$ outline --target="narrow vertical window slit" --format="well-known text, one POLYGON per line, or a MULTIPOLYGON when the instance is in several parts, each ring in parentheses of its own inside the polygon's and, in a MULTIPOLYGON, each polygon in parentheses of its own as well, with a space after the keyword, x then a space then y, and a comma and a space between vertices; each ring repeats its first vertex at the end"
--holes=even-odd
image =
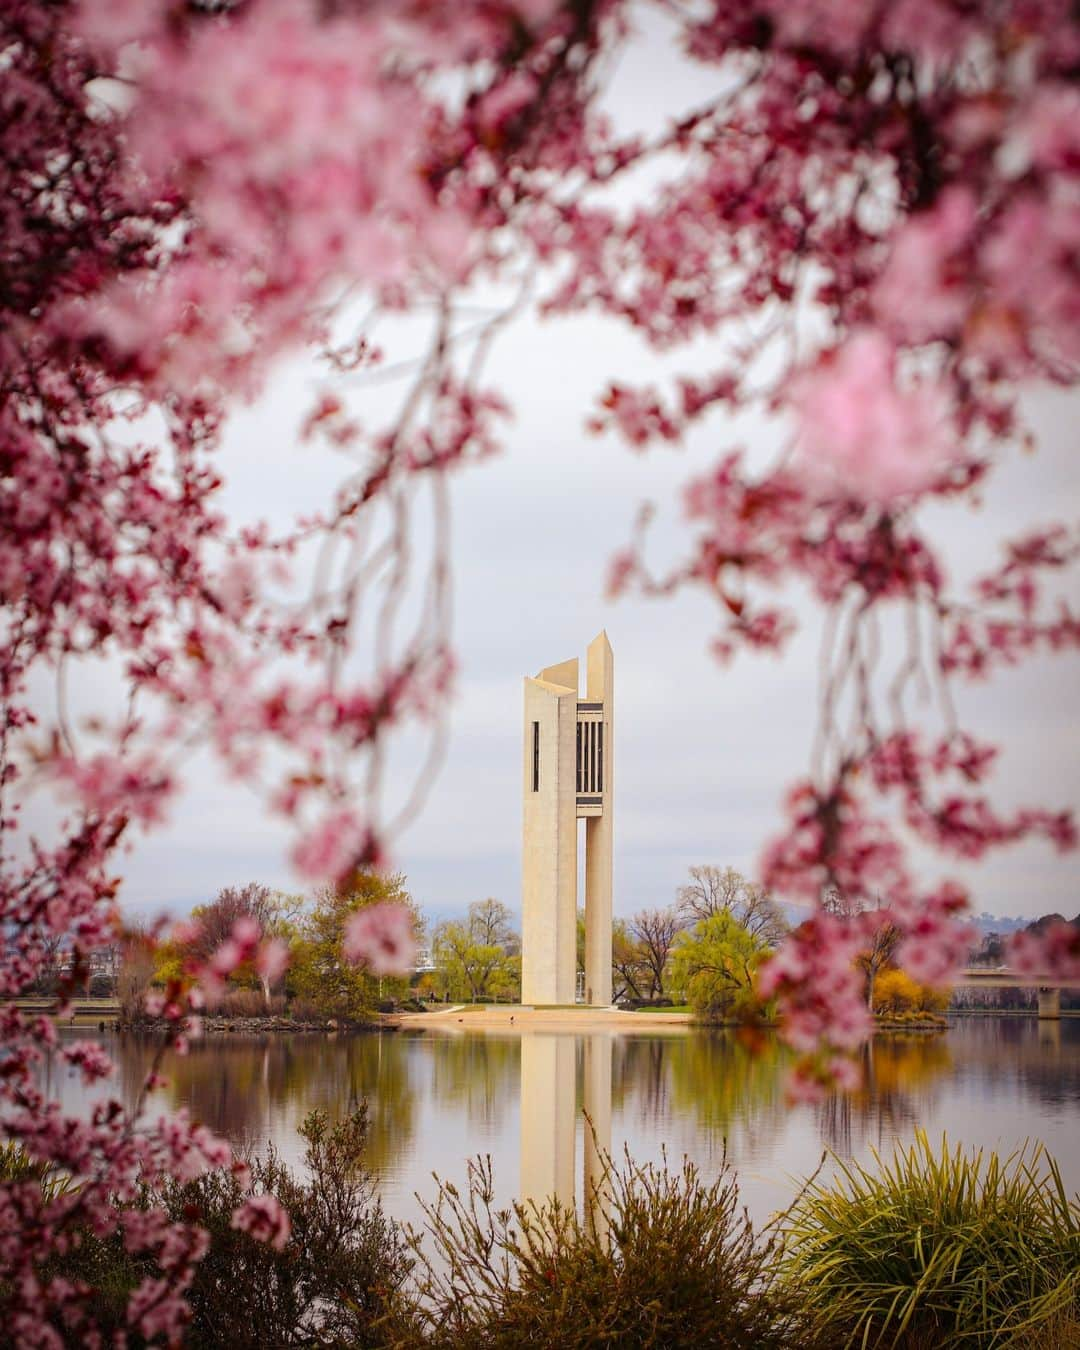
POLYGON ((582 757, 582 724, 580 720, 577 723, 576 759, 576 791, 580 794, 583 790, 582 757))

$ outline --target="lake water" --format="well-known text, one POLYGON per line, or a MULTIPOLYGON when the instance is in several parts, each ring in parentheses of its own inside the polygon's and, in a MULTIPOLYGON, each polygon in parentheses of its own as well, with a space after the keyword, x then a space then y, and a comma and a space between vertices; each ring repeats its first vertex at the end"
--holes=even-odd
MULTIPOLYGON (((750 1212, 760 1221, 790 1203, 800 1179, 816 1167, 824 1149, 863 1160, 924 1128, 932 1137, 1009 1152, 1026 1139, 1041 1140, 1058 1160, 1070 1192, 1080 1191, 1080 1018, 1047 1023, 1019 1017, 956 1020, 947 1033, 880 1035, 865 1051, 865 1087, 854 1095, 815 1105, 786 1105, 783 1086, 785 1050, 768 1034, 753 1052, 733 1031, 644 1030, 638 1033, 465 1030, 395 1032, 339 1038, 322 1035, 209 1038, 165 1065, 170 1084, 149 1099, 153 1116, 182 1107, 242 1148, 260 1150, 271 1140, 287 1159, 300 1161, 298 1124, 316 1106, 338 1115, 366 1097, 371 1118, 370 1161, 389 1213, 414 1222, 421 1216, 415 1193, 432 1197, 432 1173, 461 1184, 470 1156, 491 1155, 500 1203, 522 1193, 582 1188, 587 1110, 602 1144, 619 1155, 625 1145, 638 1161, 690 1155, 708 1180, 716 1175, 726 1146, 750 1212)), ((132 1104, 153 1051, 145 1039, 97 1033, 118 1064, 108 1092, 132 1104)), ((51 1092, 73 1110, 86 1106, 85 1090, 60 1060, 44 1065, 51 1092)))

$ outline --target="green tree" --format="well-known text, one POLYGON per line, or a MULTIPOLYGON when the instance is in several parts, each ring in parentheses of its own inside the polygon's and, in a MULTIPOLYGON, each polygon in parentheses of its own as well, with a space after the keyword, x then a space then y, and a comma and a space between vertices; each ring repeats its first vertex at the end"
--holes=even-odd
POLYGON ((743 927, 772 947, 778 946, 789 929, 782 910, 765 888, 750 881, 732 867, 720 868, 714 865, 702 865, 689 868, 689 881, 677 890, 676 909, 685 923, 691 925, 723 912, 730 912, 743 927))
POLYGON ((326 1015, 362 1020, 371 1017, 380 998, 401 998, 408 995, 408 978, 374 977, 362 966, 355 965, 344 958, 342 946, 346 921, 359 910, 385 902, 406 904, 412 912, 417 933, 423 928, 422 916, 407 889, 404 875, 368 872, 355 874, 346 886, 317 891, 309 908, 298 920, 288 979, 288 989, 326 1015))
POLYGON ((466 919, 442 922, 434 931, 433 958, 451 996, 473 1000, 513 995, 520 981, 520 941, 510 922, 510 911, 499 901, 490 898, 470 905, 466 919))
POLYGON ((754 971, 769 949, 765 941, 742 925, 729 910, 723 909, 698 923, 692 931, 681 933, 675 945, 672 960, 672 974, 675 985, 684 990, 694 1011, 708 1020, 720 1021, 735 1015, 751 1002, 754 971))

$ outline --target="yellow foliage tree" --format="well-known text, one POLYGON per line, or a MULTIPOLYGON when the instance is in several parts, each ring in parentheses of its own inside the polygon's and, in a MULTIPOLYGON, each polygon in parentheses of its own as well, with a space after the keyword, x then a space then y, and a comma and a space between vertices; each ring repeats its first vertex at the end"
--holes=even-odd
POLYGON ((877 1014, 892 1015, 915 1012, 942 1012, 948 1004, 949 992, 919 984, 901 969, 891 967, 880 972, 876 978, 873 997, 873 1011, 877 1014))

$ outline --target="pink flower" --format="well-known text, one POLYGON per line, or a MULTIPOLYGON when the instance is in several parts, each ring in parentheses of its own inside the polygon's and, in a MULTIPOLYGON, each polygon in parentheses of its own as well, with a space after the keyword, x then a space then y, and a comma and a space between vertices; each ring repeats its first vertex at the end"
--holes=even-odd
POLYGON ((332 813, 293 846, 292 862, 300 874, 315 880, 333 879, 341 875, 357 857, 363 848, 365 837, 364 828, 352 810, 342 809, 332 813))
POLYGON ((835 52, 844 58, 852 56, 863 41, 871 19, 870 11, 858 3, 837 4, 835 0, 768 0, 767 7, 776 26, 778 40, 795 48, 816 47, 835 52))
POLYGON ((252 607, 258 595, 258 580, 256 570, 251 559, 245 556, 232 559, 222 573, 217 589, 219 599, 228 614, 235 618, 240 618, 252 607))
POLYGON ((785 1082, 785 1096, 789 1104, 793 1105, 822 1103, 827 1095, 826 1088, 820 1075, 811 1071, 810 1066, 798 1063, 789 1073, 785 1082))
POLYGON ((1080 203, 1075 194, 1064 191, 1045 197, 1032 192, 1016 198, 997 224, 981 255, 992 304, 1003 308, 1024 326, 1028 357, 1046 355, 1075 364, 1080 358, 1080 291, 1075 272, 1076 242, 1080 234, 1080 203))
POLYGON ((828 1070, 834 1083, 843 1091, 854 1091, 861 1085, 862 1075, 858 1063, 852 1058, 845 1056, 835 1056, 828 1062, 828 1070))
POLYGON ((882 39, 890 48, 908 52, 929 62, 944 62, 958 58, 978 29, 976 21, 950 0, 893 0, 883 12, 882 39))
POLYGON ((1066 84, 1050 84, 1036 89, 1021 123, 1020 136, 1033 163, 1043 169, 1074 169, 1080 162, 1080 90, 1066 84))
POLYGON ((1061 980, 1080 980, 1080 925, 1058 920, 1047 924, 1041 932, 1035 931, 1020 932, 1010 937, 1007 947, 1009 963, 1023 974, 1061 980))
POLYGON ((105 1050, 97 1043, 86 1041, 80 1041, 65 1047, 62 1051, 63 1058, 70 1064, 80 1069, 84 1082, 89 1083, 111 1075, 114 1071, 114 1066, 105 1050))
POLYGON ((902 910, 898 916, 906 934, 896 953, 897 963, 918 983, 935 987, 944 987, 955 979, 966 963, 976 936, 973 926, 956 917, 966 902, 963 893, 946 885, 938 892, 911 906, 906 917, 902 910))
POLYGON ((232 928, 232 937, 245 951, 255 945, 261 938, 261 929, 255 919, 249 916, 245 916, 236 920, 232 928))
POLYGON ((267 1243, 277 1251, 283 1251, 289 1239, 291 1231, 291 1222, 288 1214, 275 1197, 266 1194, 248 1197, 234 1212, 230 1221, 230 1227, 249 1234, 255 1240, 267 1243))
POLYGON ((366 965, 374 975, 405 975, 411 973, 416 957, 416 945, 412 915, 406 905, 386 902, 357 911, 345 924, 343 950, 346 958, 353 963, 366 965))
POLYGON ((77 30, 90 44, 107 48, 118 47, 151 35, 160 27, 165 6, 157 0, 82 0, 73 19, 77 30))
POLYGON ((976 216, 975 195, 967 188, 952 188, 942 194, 932 211, 913 216, 897 231, 888 263, 873 289, 873 306, 884 328, 905 341, 919 342, 953 334, 961 328, 972 301, 969 279, 970 265, 965 266, 958 255, 970 239, 976 216))
POLYGON ((191 945, 198 939, 201 933, 201 925, 193 920, 188 919, 175 922, 169 930, 169 942, 182 947, 191 945))
POLYGON ((562 9, 563 0, 514 0, 513 7, 521 16, 524 22, 534 28, 543 25, 562 9))
POLYGON ((895 350, 883 334, 863 329, 798 379, 792 398, 798 421, 800 454, 807 473, 818 479, 822 486, 855 498, 884 501, 924 490, 938 478, 956 451, 943 394, 933 385, 901 391, 895 381, 895 350))
POLYGON ((537 97, 538 87, 536 79, 525 71, 517 71, 502 80, 481 97, 477 110, 478 121, 484 131, 489 134, 500 132, 503 126, 537 97))
POLYGON ((214 952, 210 962, 210 970, 213 975, 219 978, 227 977, 244 961, 244 949, 240 943, 231 938, 221 944, 214 952))
POLYGON ((797 1052, 808 1054, 824 1047, 846 1051, 854 1050, 868 1038, 873 1027, 862 992, 862 978, 854 964, 863 936, 861 923, 818 911, 789 935, 778 951, 761 966, 757 979, 757 991, 762 998, 777 997, 781 1015, 781 1035, 797 1052))
POLYGON ((263 942, 258 949, 255 961, 256 971, 271 984, 282 976, 289 963, 289 947, 283 940, 274 938, 263 942))
POLYGON ((55 766, 58 776, 70 784, 85 809, 103 815, 118 812, 127 813, 144 825, 159 824, 163 820, 165 805, 175 791, 175 782, 163 768, 161 759, 150 751, 134 757, 101 753, 82 761, 68 756, 57 760, 55 766))

